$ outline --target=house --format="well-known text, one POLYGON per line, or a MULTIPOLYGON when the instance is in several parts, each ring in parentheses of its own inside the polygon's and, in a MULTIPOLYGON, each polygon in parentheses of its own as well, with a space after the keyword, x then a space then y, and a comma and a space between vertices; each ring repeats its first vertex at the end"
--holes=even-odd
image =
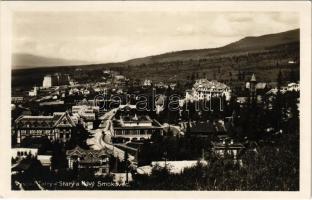
POLYGON ((154 84, 155 88, 167 88, 168 86, 162 82, 158 82, 154 84))
POLYGON ((19 96, 13 97, 12 95, 11 100, 11 102, 15 104, 20 103, 22 103, 24 101, 24 97, 19 96))
POLYGON ((243 149, 245 148, 244 145, 238 142, 234 142, 234 139, 231 138, 226 135, 218 135, 219 141, 213 141, 212 144, 212 150, 219 158, 223 158, 226 154, 227 155, 233 156, 233 159, 236 160, 243 149))
POLYGON ((165 103, 166 97, 165 95, 160 95, 156 97, 155 102, 156 114, 158 114, 162 111, 163 111, 165 107, 165 103))
POLYGON ((15 125, 14 129, 17 134, 17 143, 20 144, 24 139, 29 138, 36 138, 47 137, 51 141, 57 141, 66 142, 70 140, 71 136, 76 125, 75 124, 67 112, 54 112, 52 116, 37 116, 23 115, 15 120, 15 125))
POLYGON ((96 117, 94 112, 86 111, 82 111, 84 112, 79 113, 80 117, 80 121, 84 128, 89 130, 93 129, 94 125, 94 121, 96 120, 96 117))
MULTIPOLYGON (((287 92, 298 92, 300 91, 300 87, 299 83, 290 83, 285 86, 280 87, 280 92, 283 94, 287 92)), ((268 95, 276 95, 278 91, 278 89, 279 88, 275 87, 273 88, 266 93, 268 95)))
POLYGON ((35 157, 38 155, 38 148, 12 148, 11 151, 11 157, 15 159, 16 158, 25 158, 29 155, 35 157))
POLYGON ((142 115, 138 113, 137 113, 136 109, 134 109, 128 106, 126 106, 119 110, 119 113, 115 115, 115 117, 112 122, 113 137, 116 138, 122 138, 126 140, 138 139, 146 139, 150 138, 152 134, 156 133, 163 134, 163 129, 160 123, 156 120, 151 119, 148 115, 142 115))
POLYGON ((42 88, 49 88, 53 86, 55 86, 68 85, 70 81, 70 78, 68 74, 64 74, 56 73, 52 75, 49 74, 45 76, 44 76, 42 84, 42 88))
POLYGON ((223 83, 214 80, 210 81, 206 79, 198 79, 194 84, 192 89, 186 91, 186 95, 185 100, 189 101, 210 100, 211 98, 216 97, 221 97, 225 96, 226 100, 230 100, 231 96, 231 91, 230 87, 223 83))
POLYGON ((29 91, 28 94, 29 96, 34 97, 32 96, 37 96, 38 92, 38 88, 37 87, 33 87, 33 90, 29 91))
POLYGON ((300 88, 299 83, 289 83, 287 86, 287 91, 296 91, 296 92, 300 91, 300 88))
POLYGON ((95 170, 95 174, 102 175, 109 173, 109 161, 110 157, 113 153, 113 152, 107 149, 96 150, 88 149, 83 149, 78 146, 73 149, 69 150, 66 151, 67 161, 68 159, 68 165, 70 169, 73 169, 77 167, 79 169, 91 168, 95 170))
POLYGON ((119 185, 120 186, 124 186, 128 184, 128 182, 129 182, 133 181, 132 174, 130 173, 112 173, 113 177, 113 182, 119 185))
POLYGON ((60 100, 57 100, 53 101, 48 101, 39 103, 39 106, 57 106, 64 105, 64 101, 60 100))
POLYGON ((38 155, 37 158, 40 162, 43 167, 47 167, 47 168, 51 169, 51 163, 52 165, 51 158, 52 160, 52 155, 38 155))
POLYGON ((152 84, 151 80, 147 79, 146 78, 143 82, 143 86, 151 86, 152 84))
POLYGON ((79 105, 75 106, 72 106, 72 112, 75 117, 83 126, 84 128, 89 129, 93 129, 93 124, 96 119, 99 112, 99 108, 100 107, 96 106, 79 105))

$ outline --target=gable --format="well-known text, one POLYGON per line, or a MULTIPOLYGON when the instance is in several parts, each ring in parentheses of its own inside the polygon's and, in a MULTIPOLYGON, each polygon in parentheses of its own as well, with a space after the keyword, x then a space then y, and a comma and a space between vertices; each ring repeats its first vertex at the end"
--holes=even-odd
POLYGON ((71 118, 69 117, 67 113, 66 113, 60 117, 55 124, 55 127, 74 127, 75 125, 71 118))

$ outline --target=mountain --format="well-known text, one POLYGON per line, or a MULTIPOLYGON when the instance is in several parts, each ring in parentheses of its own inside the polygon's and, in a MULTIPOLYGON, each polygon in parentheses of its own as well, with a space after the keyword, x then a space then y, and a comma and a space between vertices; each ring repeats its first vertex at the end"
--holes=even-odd
POLYGON ((75 60, 69 60, 57 58, 53 58, 40 56, 29 54, 15 53, 17 54, 13 54, 12 59, 12 68, 15 69, 22 69, 40 67, 47 67, 64 66, 81 64, 86 64, 86 62, 75 60))
POLYGON ((279 33, 271 34, 255 37, 246 37, 240 40, 219 48, 202 49, 178 51, 174 52, 157 55, 134 59, 127 61, 126 60, 126 64, 133 65, 148 64, 153 63, 166 62, 180 60, 187 60, 191 59, 195 60, 208 57, 220 55, 225 55, 242 52, 249 52, 263 50, 276 46, 286 44, 295 43, 299 43, 300 31, 298 29, 288 31, 279 33))
POLYGON ((246 37, 240 40, 219 48, 203 49, 179 51, 130 60, 123 63, 126 67, 124 73, 130 77, 140 79, 144 78, 156 81, 177 81, 184 82, 191 79, 198 78, 202 78, 215 79, 227 82, 233 82, 238 81, 243 82, 248 80, 253 72, 255 73, 259 81, 275 82, 280 69, 286 78, 293 76, 299 77, 300 45, 300 30, 297 29, 289 31, 255 37, 246 37))
POLYGON ((71 66, 74 61, 58 60, 33 56, 31 55, 17 56, 13 59, 16 65, 23 63, 28 66, 41 66, 45 65, 50 66, 54 63, 64 63, 63 66, 44 68, 37 68, 21 70, 13 70, 12 77, 12 85, 40 85, 45 74, 57 72, 63 72, 71 75, 75 80, 82 82, 94 81, 101 78, 102 69, 111 69, 119 72, 132 79, 149 79, 155 82, 161 81, 164 82, 180 82, 181 84, 192 81, 197 78, 203 78, 220 80, 231 84, 237 83, 241 85, 250 79, 251 74, 255 73, 258 81, 275 82, 279 71, 281 71, 286 79, 294 78, 299 79, 300 49, 300 33, 299 29, 289 31, 255 37, 246 37, 240 40, 219 48, 188 50, 174 52, 151 56, 129 60, 124 62, 114 63, 98 64, 71 66), (31 77, 26 79, 25 77, 31 77))

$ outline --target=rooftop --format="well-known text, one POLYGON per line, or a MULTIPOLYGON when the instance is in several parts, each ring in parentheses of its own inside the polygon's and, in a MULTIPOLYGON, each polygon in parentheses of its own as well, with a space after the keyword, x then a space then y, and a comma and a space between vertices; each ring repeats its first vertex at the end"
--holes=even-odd
POLYGON ((193 86, 194 89, 206 88, 211 89, 217 88, 218 89, 224 89, 229 88, 226 84, 219 82, 215 80, 210 81, 206 79, 198 79, 200 80, 196 80, 195 84, 193 86))
POLYGON ((52 128, 58 126, 67 127, 71 127, 75 126, 74 122, 72 120, 68 114, 69 113, 63 112, 56 112, 51 116, 27 116, 23 115, 16 119, 15 122, 18 128, 52 128))
POLYGON ((112 155, 113 153, 111 150, 107 149, 96 150, 90 149, 84 149, 78 146, 77 145, 74 149, 68 150, 66 151, 66 155, 72 157, 76 156, 80 158, 81 160, 81 162, 88 163, 97 162, 103 158, 104 157, 106 157, 112 155))

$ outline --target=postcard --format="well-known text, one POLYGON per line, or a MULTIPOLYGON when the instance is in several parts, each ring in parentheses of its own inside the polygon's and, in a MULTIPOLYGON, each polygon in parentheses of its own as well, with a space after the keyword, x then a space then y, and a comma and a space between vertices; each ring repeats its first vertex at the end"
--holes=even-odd
POLYGON ((1 197, 75 197, 168 198, 308 198, 311 190, 311 4, 307 1, 254 1, 250 2, 170 1, 41 1, 10 2, 5 0, 1 5, 1 92, 1 139, 0 143, 1 167, 1 197))

